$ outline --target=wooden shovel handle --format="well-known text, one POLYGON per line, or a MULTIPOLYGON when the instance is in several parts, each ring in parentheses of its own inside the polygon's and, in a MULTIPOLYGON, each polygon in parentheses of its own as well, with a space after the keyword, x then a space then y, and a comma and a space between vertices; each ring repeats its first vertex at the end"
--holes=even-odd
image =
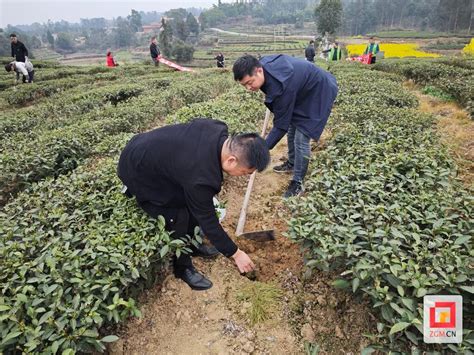
MULTIPOLYGON (((244 199, 239 218, 238 223, 236 230, 236 235, 239 236, 243 234, 244 226, 245 226, 247 210, 254 182, 256 175, 256 170, 251 175, 248 184, 244 199)), ((267 107, 261 135, 263 138, 266 132, 270 115, 270 111, 267 107)))

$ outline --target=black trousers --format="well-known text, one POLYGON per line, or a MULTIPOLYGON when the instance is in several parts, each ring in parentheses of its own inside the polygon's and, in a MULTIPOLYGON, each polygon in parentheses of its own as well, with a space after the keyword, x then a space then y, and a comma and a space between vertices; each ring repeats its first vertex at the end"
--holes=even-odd
MULTIPOLYGON (((35 74, 34 70, 28 72, 29 80, 28 78, 28 83, 32 83, 34 79, 34 74, 35 74)), ((25 83, 27 82, 26 76, 24 75, 22 75, 22 82, 25 83)), ((17 73, 17 81, 19 78, 20 73, 17 73)))
MULTIPOLYGON (((144 202, 138 202, 139 206, 152 218, 156 218, 160 215, 164 217, 166 223, 164 228, 168 231, 173 231, 172 238, 177 239, 184 237, 186 235, 194 235, 194 231, 198 224, 197 220, 192 215, 187 208, 166 208, 155 205, 149 201, 144 202)), ((179 273, 184 268, 192 266, 192 262, 191 255, 182 253, 178 259, 175 255, 173 258, 174 272, 179 273)))

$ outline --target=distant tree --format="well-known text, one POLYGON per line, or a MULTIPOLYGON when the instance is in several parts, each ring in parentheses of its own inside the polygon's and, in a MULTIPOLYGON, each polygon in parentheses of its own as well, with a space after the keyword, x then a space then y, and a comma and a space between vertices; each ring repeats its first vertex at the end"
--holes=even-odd
POLYGON ((70 51, 74 49, 74 45, 73 40, 70 34, 63 32, 59 32, 57 38, 55 42, 56 46, 56 48, 67 51, 70 51))
POLYGON ((470 17, 468 31, 469 35, 473 29, 474 31, 474 0, 472 0, 471 6, 470 17))
POLYGON ((187 44, 180 40, 178 40, 174 43, 173 47, 172 54, 175 59, 180 62, 188 62, 192 60, 193 59, 194 47, 191 45, 187 44))
POLYGON ((296 15, 297 15, 295 24, 295 28, 299 29, 303 29, 304 27, 304 22, 305 16, 303 11, 299 11, 296 15))
POLYGON ((334 34, 341 25, 342 17, 342 7, 341 0, 321 0, 321 3, 317 6, 315 10, 315 14, 318 30, 322 34, 326 32, 332 34, 334 34))
POLYGON ((165 56, 171 56, 173 48, 172 47, 173 31, 171 25, 162 18, 162 23, 161 21, 162 29, 159 35, 159 45, 161 50, 165 56))
POLYGON ((181 40, 185 42, 190 33, 189 29, 185 21, 181 20, 175 20, 176 36, 181 40))
POLYGON ((81 17, 80 22, 82 28, 87 30, 92 29, 101 29, 106 28, 107 24, 105 18, 100 18, 82 19, 81 17))
POLYGON ((199 17, 199 18, 201 25, 201 29, 203 29, 215 26, 219 23, 224 22, 226 18, 226 16, 222 10, 221 9, 221 8, 214 5, 213 8, 201 13, 199 17))
POLYGON ((176 21, 179 20, 185 21, 188 13, 185 8, 179 8, 177 9, 172 9, 164 13, 165 16, 176 21))
POLYGON ((30 40, 30 44, 32 49, 40 48, 42 45, 41 39, 34 35, 33 35, 30 40))
POLYGON ((11 54, 10 39, 6 36, 8 36, 8 33, 4 33, 6 32, 2 29, 0 29, 0 56, 9 57, 11 56, 11 54))
POLYGON ((472 22, 471 16, 472 10, 472 0, 440 0, 436 10, 435 24, 437 29, 444 31, 448 31, 457 32, 462 29, 466 29, 469 30, 470 25, 472 22))
POLYGON ((118 17, 116 21, 116 28, 114 32, 115 36, 115 43, 116 47, 127 47, 135 43, 135 33, 130 24, 128 20, 121 17, 118 17))
MULTIPOLYGON (((347 4, 346 8, 344 10, 343 32, 352 35, 356 35, 365 34, 376 29, 378 23, 387 16, 381 11, 378 11, 376 7, 373 6, 372 0, 354 0, 347 4)), ((385 5, 391 6, 390 2, 385 5)), ((379 0, 382 1, 391 1, 389 0, 379 0)), ((389 12, 390 15, 393 11, 389 12)))
POLYGON ((190 13, 189 12, 186 18, 186 24, 190 32, 196 34, 196 35, 199 34, 199 24, 196 19, 195 16, 190 13))
POLYGON ((56 33, 61 32, 66 33, 70 31, 71 29, 70 23, 68 21, 62 20, 60 21, 54 22, 51 27, 53 31, 54 32, 56 33))
POLYGON ((46 38, 48 42, 51 46, 52 50, 53 48, 54 50, 55 44, 54 38, 50 30, 48 29, 47 31, 46 38))
POLYGON ((163 14, 155 11, 148 12, 140 11, 139 13, 141 17, 142 23, 142 25, 147 24, 156 23, 154 22, 159 22, 163 14))
POLYGON ((89 31, 87 37, 86 35, 85 46, 89 49, 104 50, 108 48, 113 47, 117 44, 115 42, 116 38, 115 34, 107 35, 105 29, 93 29, 89 31))
POLYGON ((133 9, 131 11, 131 16, 130 14, 127 18, 130 24, 131 29, 135 32, 141 32, 142 30, 142 21, 141 16, 139 12, 133 9))

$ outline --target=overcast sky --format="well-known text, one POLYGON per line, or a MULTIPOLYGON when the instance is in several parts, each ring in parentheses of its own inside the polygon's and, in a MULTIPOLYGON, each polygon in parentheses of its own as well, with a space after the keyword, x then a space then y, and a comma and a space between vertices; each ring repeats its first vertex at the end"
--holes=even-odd
POLYGON ((133 1, 99 0, 97 1, 91 0, 0 0, 0 27, 4 27, 8 24, 14 25, 29 24, 36 22, 43 23, 49 20, 56 21, 65 20, 71 22, 79 22, 80 18, 89 18, 98 17, 111 18, 128 15, 132 8, 139 11, 165 11, 173 8, 177 8, 181 7, 186 8, 194 7, 199 8, 208 8, 213 4, 217 4, 217 0, 143 0, 133 1))

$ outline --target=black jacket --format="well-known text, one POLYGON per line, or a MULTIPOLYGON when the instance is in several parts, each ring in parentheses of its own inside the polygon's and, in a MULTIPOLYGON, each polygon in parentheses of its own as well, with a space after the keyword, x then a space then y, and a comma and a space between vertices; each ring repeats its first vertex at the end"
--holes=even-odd
POLYGON ((225 60, 224 55, 218 55, 213 59, 216 59, 217 63, 217 67, 222 68, 224 67, 224 64, 225 60))
POLYGON ((315 49, 313 45, 308 45, 305 50, 305 56, 307 60, 313 62, 314 60, 315 54, 315 49))
POLYGON ((150 48, 150 53, 152 58, 156 58, 160 55, 160 51, 158 47, 155 43, 151 43, 150 48))
POLYGON ((16 61, 21 62, 25 62, 25 56, 28 56, 28 51, 24 44, 22 42, 18 41, 15 43, 11 43, 11 55, 13 58, 14 56, 16 61))
POLYGON ((198 222, 204 233, 216 248, 224 255, 231 256, 237 251, 237 247, 224 230, 218 220, 213 203, 213 197, 220 192, 223 179, 221 160, 221 152, 224 142, 228 136, 228 130, 226 124, 222 122, 208 119, 197 119, 189 123, 167 126, 136 135, 131 140, 124 149, 120 157, 118 169, 118 175, 122 181, 139 202, 151 202, 156 206, 172 208, 188 208, 190 212, 198 222))

